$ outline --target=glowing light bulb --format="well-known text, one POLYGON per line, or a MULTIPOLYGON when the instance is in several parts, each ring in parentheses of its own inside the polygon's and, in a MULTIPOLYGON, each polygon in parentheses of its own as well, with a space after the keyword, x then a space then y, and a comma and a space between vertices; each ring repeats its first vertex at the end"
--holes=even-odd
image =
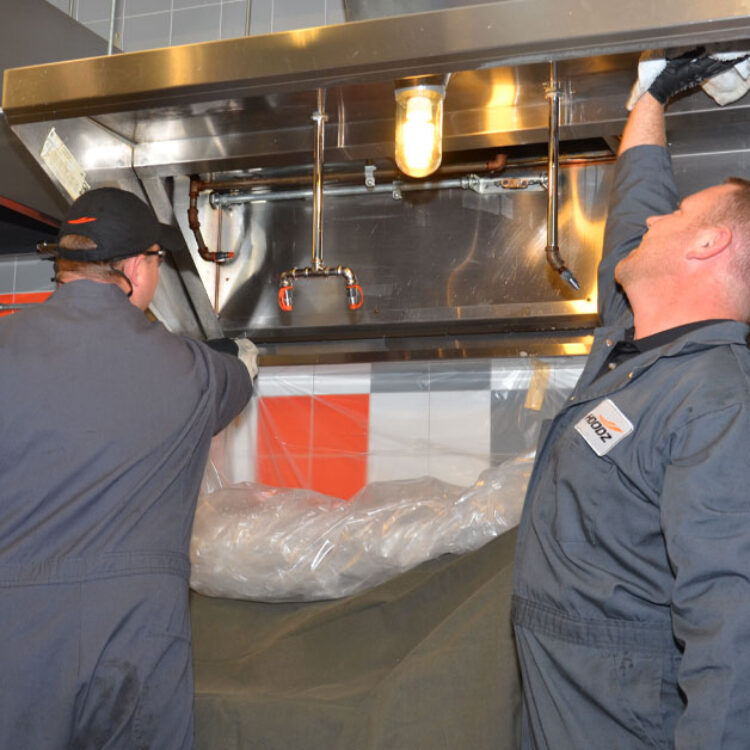
POLYGON ((396 140, 395 157, 397 165, 402 172, 413 177, 421 177, 431 174, 439 167, 442 157, 442 131, 444 86, 436 86, 418 85, 410 87, 397 89, 395 94, 397 103, 396 120, 396 140))

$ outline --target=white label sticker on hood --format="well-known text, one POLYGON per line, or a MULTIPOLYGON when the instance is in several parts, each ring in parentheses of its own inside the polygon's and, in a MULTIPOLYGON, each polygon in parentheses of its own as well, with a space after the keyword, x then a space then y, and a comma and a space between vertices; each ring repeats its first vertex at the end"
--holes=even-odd
POLYGON ((576 424, 575 428, 597 455, 601 456, 605 455, 616 445, 633 431, 633 425, 610 399, 606 399, 595 407, 581 420, 576 424))

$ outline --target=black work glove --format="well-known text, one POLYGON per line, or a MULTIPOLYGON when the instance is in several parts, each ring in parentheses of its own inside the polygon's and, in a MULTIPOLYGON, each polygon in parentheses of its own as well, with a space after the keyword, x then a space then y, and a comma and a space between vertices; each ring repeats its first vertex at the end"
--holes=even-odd
POLYGON ((665 67, 650 86, 648 92, 662 104, 666 104, 668 100, 677 94, 695 87, 699 85, 704 81, 730 69, 747 58, 748 56, 740 57, 730 60, 716 60, 706 55, 704 47, 697 47, 668 61, 665 67))
POLYGON ((234 339, 228 338, 209 339, 205 342, 208 346, 217 351, 238 357, 245 365, 253 379, 258 373, 258 350, 252 341, 244 337, 234 339))
POLYGON ((205 342, 209 347, 219 352, 235 356, 239 356, 239 349, 236 341, 230 338, 219 338, 215 339, 210 339, 205 342))

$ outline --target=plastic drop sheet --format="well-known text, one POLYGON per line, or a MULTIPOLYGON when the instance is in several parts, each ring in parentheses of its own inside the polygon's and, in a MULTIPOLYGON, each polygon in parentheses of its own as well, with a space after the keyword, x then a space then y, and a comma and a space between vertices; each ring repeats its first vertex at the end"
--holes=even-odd
POLYGON ((571 356, 547 360, 523 359, 273 368, 261 369, 250 408, 214 441, 193 526, 191 587, 204 595, 270 602, 301 602, 341 598, 361 592, 446 553, 462 554, 476 550, 518 523, 541 423, 555 414, 578 378, 582 360, 571 356))
POLYGON ((249 483, 217 489, 200 497, 194 524, 191 552, 192 568, 191 586, 197 591, 207 595, 263 601, 310 601, 348 596, 385 581, 421 563, 447 553, 462 554, 477 549, 518 523, 533 459, 530 454, 484 472, 474 486, 465 490, 428 477, 404 481, 380 482, 369 485, 348 502, 300 489, 280 489, 249 483))

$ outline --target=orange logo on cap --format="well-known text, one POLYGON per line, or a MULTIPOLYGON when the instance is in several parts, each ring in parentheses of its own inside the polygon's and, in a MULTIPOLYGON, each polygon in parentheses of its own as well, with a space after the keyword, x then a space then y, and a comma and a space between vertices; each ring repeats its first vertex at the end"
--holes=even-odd
POLYGON ((79 224, 89 223, 97 221, 97 217, 81 217, 81 218, 70 220, 66 223, 78 225, 79 224))

